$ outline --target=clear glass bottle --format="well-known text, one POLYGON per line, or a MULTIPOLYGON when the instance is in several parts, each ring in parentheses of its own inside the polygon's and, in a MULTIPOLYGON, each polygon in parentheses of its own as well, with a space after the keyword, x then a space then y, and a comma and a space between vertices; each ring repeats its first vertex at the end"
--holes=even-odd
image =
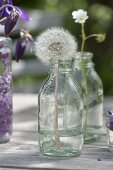
POLYGON ((106 123, 107 137, 108 149, 109 151, 113 152, 113 109, 108 110, 110 111, 105 112, 104 119, 105 117, 106 123))
POLYGON ((82 149, 83 143, 83 103, 78 86, 73 82, 72 75, 72 61, 67 60, 67 61, 60 60, 58 61, 51 61, 51 64, 50 75, 47 81, 41 89, 38 96, 38 135, 39 145, 41 153, 48 156, 57 157, 65 157, 76 156, 80 154, 82 149))
POLYGON ((12 85, 11 87, 12 82, 12 78, 11 63, 11 57, 10 46, 11 42, 9 38, 1 37, 0 38, 0 143, 3 143, 9 141, 10 137, 12 133, 12 85))
POLYGON ((84 53, 78 52, 80 53, 76 53, 76 58, 73 65, 74 71, 73 75, 76 80, 81 88, 83 93, 84 109, 84 139, 85 143, 88 143, 97 139, 102 135, 103 129, 103 87, 102 82, 94 68, 94 64, 92 61, 93 54, 88 52, 82 52, 84 53))

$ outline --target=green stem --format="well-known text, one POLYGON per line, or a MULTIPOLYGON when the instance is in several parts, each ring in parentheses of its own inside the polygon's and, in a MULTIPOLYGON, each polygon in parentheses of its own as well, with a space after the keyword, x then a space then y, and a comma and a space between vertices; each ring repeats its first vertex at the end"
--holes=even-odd
POLYGON ((81 28, 82 40, 81 52, 85 51, 84 50, 85 43, 86 37, 84 29, 84 24, 81 24, 81 28))
POLYGON ((97 34, 93 34, 88 36, 84 39, 86 40, 93 37, 97 37, 99 35, 97 34))
POLYGON ((58 78, 59 68, 59 64, 57 64, 56 67, 56 74, 55 89, 55 108, 54 119, 54 123, 55 135, 55 139, 57 150, 60 150, 61 146, 60 137, 58 126, 58 78))

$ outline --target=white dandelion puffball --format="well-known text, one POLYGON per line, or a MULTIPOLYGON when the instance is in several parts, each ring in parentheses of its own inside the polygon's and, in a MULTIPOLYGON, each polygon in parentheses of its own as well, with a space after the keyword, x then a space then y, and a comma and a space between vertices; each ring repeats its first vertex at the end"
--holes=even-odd
POLYGON ((36 38, 35 45, 35 52, 36 56, 42 60, 43 61, 47 62, 51 60, 62 59, 64 60, 69 58, 73 56, 77 49, 77 42, 75 42, 75 38, 67 31, 62 28, 53 27, 53 28, 48 29, 45 31, 40 35, 36 38))

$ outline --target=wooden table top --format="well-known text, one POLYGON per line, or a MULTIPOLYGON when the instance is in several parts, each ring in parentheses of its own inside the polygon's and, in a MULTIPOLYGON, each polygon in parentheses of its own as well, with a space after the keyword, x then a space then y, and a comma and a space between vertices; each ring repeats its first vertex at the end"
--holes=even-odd
MULTIPOLYGON (((107 148, 107 143, 106 136, 104 136, 97 142, 95 142, 91 144, 85 144, 83 148, 82 154, 80 156, 71 158, 53 158, 48 158, 40 154, 38 146, 37 137, 37 95, 33 94, 14 94, 13 100, 14 106, 14 118, 13 135, 11 141, 5 144, 1 144, 0 147, 0 170, 19 170, 19 169, 23 170, 27 169, 36 170, 86 170, 113 170, 113 153, 109 152, 107 148)), ((105 105, 107 105, 107 107, 112 107, 113 99, 113 98, 105 98, 105 105)))

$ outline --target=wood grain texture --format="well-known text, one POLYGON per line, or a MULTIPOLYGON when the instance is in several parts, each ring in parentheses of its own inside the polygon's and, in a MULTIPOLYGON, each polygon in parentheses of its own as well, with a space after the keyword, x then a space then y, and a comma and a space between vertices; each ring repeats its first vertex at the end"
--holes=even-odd
POLYGON ((56 159, 48 158, 40 154, 39 151, 38 144, 36 140, 36 135, 37 137, 36 131, 35 133, 29 132, 21 132, 23 133, 18 132, 14 132, 11 142, 4 144, 1 145, 0 150, 1 155, 0 156, 0 167, 7 167, 16 168, 31 169, 29 168, 36 169, 52 169, 75 170, 73 169, 82 170, 92 170, 99 169, 103 168, 103 170, 111 169, 112 170, 113 168, 113 153, 108 152, 107 147, 106 139, 104 135, 100 141, 87 145, 84 145, 83 151, 81 155, 79 157, 66 159, 62 158, 56 159), (32 140, 28 140, 28 138, 26 138, 30 135, 32 140))
MULTIPOLYGON (((9 169, 16 170, 20 169, 22 170, 26 169, 37 170, 102 170, 113 170, 113 153, 109 152, 107 148, 107 140, 106 135, 102 136, 102 138, 97 142, 95 142, 91 144, 84 145, 84 147, 82 153, 79 157, 67 158, 48 158, 40 154, 37 139, 37 95, 16 95, 18 94, 14 95, 14 127, 13 135, 11 141, 5 144, 1 144, 0 147, 0 170, 11 170, 9 169)), ((112 105, 113 99, 110 98, 106 99, 107 102, 112 105)))

